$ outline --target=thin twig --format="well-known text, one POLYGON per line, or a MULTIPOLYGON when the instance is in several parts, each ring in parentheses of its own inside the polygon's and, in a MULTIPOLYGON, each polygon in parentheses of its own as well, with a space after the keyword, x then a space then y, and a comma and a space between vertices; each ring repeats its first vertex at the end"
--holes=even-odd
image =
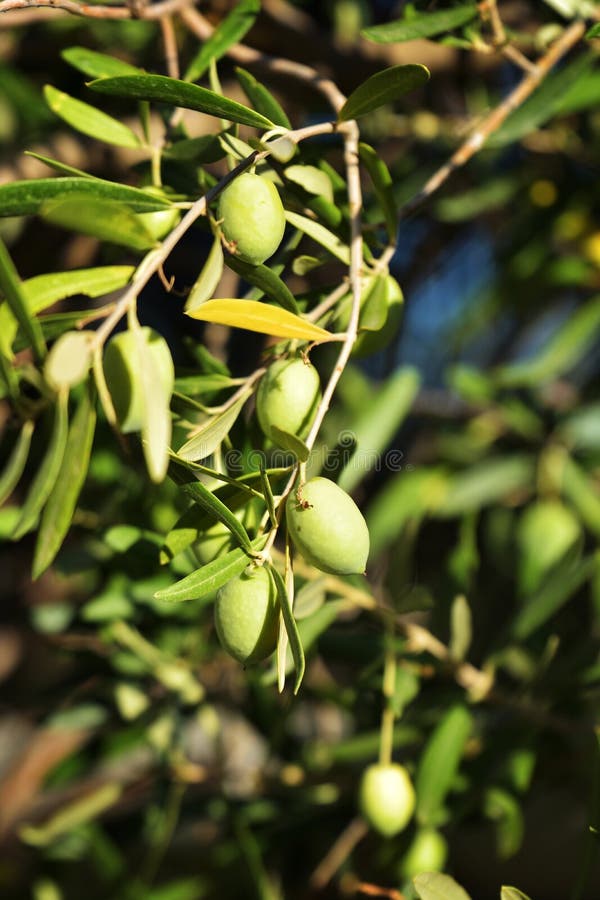
POLYGON ((169 15, 165 15, 160 18, 160 24, 162 36, 166 70, 169 77, 176 79, 180 79, 180 69, 177 42, 172 17, 169 15))
POLYGON ((354 818, 333 844, 325 856, 313 872, 310 878, 310 887, 315 890, 322 890, 329 882, 357 845, 366 835, 368 831, 368 825, 360 818, 354 818))
MULTIPOLYGON (((101 19, 125 20, 135 18, 154 20, 160 19, 164 16, 178 11, 196 0, 164 0, 146 5, 126 6, 105 6, 80 3, 75 0, 0 0, 0 16, 11 11, 31 9, 40 9, 62 10, 76 16, 101 19)), ((11 20, 14 25, 16 20, 11 20)))
POLYGON ((486 141, 502 124, 511 112, 518 108, 540 84, 554 66, 581 38, 585 32, 585 22, 575 21, 570 25, 537 63, 534 70, 528 72, 516 88, 508 95, 504 101, 491 111, 488 115, 439 170, 430 177, 420 192, 407 203, 400 211, 400 216, 405 217, 411 213, 441 187, 452 173, 464 165, 482 148, 486 141))
MULTIPOLYGON (((346 97, 332 80, 322 75, 315 69, 309 66, 286 59, 269 55, 242 44, 236 44, 228 50, 228 54, 232 59, 245 64, 257 64, 271 72, 290 76, 312 85, 324 95, 336 112, 343 106, 346 97)), ((212 35, 214 28, 198 11, 190 6, 183 6, 180 11, 179 16, 185 24, 200 40, 205 41, 212 35)))

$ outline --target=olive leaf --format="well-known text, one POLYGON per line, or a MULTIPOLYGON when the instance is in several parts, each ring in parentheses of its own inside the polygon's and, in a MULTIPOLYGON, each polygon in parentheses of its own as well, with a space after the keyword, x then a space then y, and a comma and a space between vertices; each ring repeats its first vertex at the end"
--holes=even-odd
POLYGON ((31 441, 34 429, 34 421, 28 420, 23 424, 8 461, 4 469, 0 475, 0 507, 11 494, 18 482, 24 470, 28 458, 31 441))
POLYGON ((79 494, 88 471, 96 421, 93 387, 89 382, 83 393, 70 427, 60 470, 43 511, 36 541, 32 570, 32 576, 34 580, 40 576, 53 561, 60 548, 71 523, 79 494))
POLYGON ((57 479, 62 463, 67 440, 68 426, 68 394, 65 390, 58 395, 54 413, 54 418, 52 430, 44 457, 30 486, 12 536, 12 540, 18 540, 35 526, 39 515, 57 479))
MULTIPOLYGON (((218 589, 230 580, 243 572, 250 562, 248 554, 240 548, 236 548, 188 575, 166 588, 157 591, 154 595, 155 599, 171 602, 180 602, 212 596, 218 589)), ((264 536, 253 541, 253 550, 259 551, 265 540, 264 536)))
POLYGON ((204 425, 197 429, 194 435, 177 451, 177 455, 183 459, 193 462, 204 459, 212 454, 227 436, 240 413, 251 392, 249 391, 240 396, 234 403, 221 413, 209 419, 204 425))
POLYGON ((269 566, 276 587, 279 603, 294 663, 295 673, 295 678, 293 692, 297 694, 303 680, 305 668, 305 660, 303 646, 283 578, 274 566, 269 566))
POLYGON ((212 246, 201 272, 191 289, 185 305, 185 311, 190 312, 194 310, 212 297, 221 277, 223 270, 224 256, 221 241, 218 235, 213 238, 212 246))
POLYGON ((409 64, 393 66, 374 74, 353 91, 342 107, 338 115, 339 122, 354 119, 373 111, 385 104, 395 101, 399 96, 420 86, 426 82, 430 76, 429 70, 421 64, 409 64))
POLYGON ((50 85, 45 85, 44 90, 44 95, 49 106, 55 114, 77 130, 93 138, 118 146, 130 148, 138 148, 142 145, 140 140, 129 127, 98 109, 86 103, 74 98, 50 85))
POLYGON ((257 301, 227 298, 209 300, 199 308, 187 314, 193 318, 244 329, 283 338, 296 339, 319 343, 338 339, 334 335, 304 319, 285 310, 264 304, 257 301))

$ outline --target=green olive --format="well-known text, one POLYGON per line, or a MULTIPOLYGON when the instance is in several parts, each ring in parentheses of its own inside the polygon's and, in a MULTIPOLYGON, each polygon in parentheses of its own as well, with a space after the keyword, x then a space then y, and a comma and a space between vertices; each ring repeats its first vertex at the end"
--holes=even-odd
POLYGON ((413 784, 405 767, 395 763, 384 764, 378 763, 369 766, 362 775, 359 791, 359 803, 362 814, 369 824, 382 835, 390 837, 402 831, 408 824, 414 812, 416 799, 413 784))
MULTIPOLYGON (((180 212, 176 207, 145 213, 139 213, 137 216, 151 236, 157 240, 160 240, 170 233, 178 223, 180 218, 180 212)), ((155 186, 149 186, 144 188, 146 193, 150 193, 163 199, 167 199, 165 193, 159 188, 155 186)))
POLYGON ((264 567, 248 568, 242 575, 232 579, 218 590, 215 605, 215 625, 219 639, 224 649, 237 660, 245 665, 255 663, 269 656, 275 649, 278 635, 279 611, 276 589, 270 572, 264 567))
POLYGON ((230 244, 233 252, 248 263, 255 265, 261 264, 275 252, 282 240, 285 228, 285 215, 283 206, 275 185, 267 179, 252 173, 245 173, 239 176, 224 189, 220 196, 218 208, 218 214, 224 236, 230 244))
POLYGON ((308 562, 325 572, 336 574, 362 573, 366 566, 369 550, 369 535, 366 523, 360 511, 350 496, 331 480, 321 477, 315 477, 306 482, 299 491, 290 495, 286 503, 286 515, 288 530, 296 548, 308 562))
POLYGON ((448 848, 446 840, 440 832, 432 828, 422 828, 416 834, 412 842, 403 857, 400 866, 400 873, 402 877, 408 880, 421 873, 441 871, 444 867, 448 853, 448 848))
POLYGON ((299 358, 293 358, 274 362, 260 381, 256 401, 257 416, 261 427, 266 436, 278 443, 272 432, 273 425, 286 432, 303 437, 307 434, 320 399, 320 382, 319 375, 315 367, 299 358))
MULTIPOLYGON (((128 330, 117 334, 109 341, 104 352, 103 365, 105 377, 120 428, 123 433, 138 431, 142 428, 144 420, 144 397, 140 377, 136 337, 133 331, 128 330)), ((162 336, 148 327, 141 329, 159 375, 159 380, 167 398, 171 395, 174 379, 174 367, 168 344, 162 336)))
POLYGON ((200 564, 204 565, 212 561, 221 555, 237 546, 234 541, 231 532, 224 523, 218 522, 200 534, 192 546, 194 552, 200 564))

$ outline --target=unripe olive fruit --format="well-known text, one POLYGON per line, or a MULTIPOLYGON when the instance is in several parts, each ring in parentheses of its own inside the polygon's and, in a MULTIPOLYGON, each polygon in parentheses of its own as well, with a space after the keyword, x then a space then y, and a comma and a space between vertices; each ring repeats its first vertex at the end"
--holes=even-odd
MULTIPOLYGON (((141 430, 144 420, 144 401, 136 337, 133 331, 125 331, 117 334, 111 338, 106 347, 103 359, 104 374, 121 431, 125 433, 141 430)), ((170 397, 174 381, 174 367, 168 344, 162 336, 148 327, 142 328, 144 338, 158 373, 160 383, 166 397, 170 397)))
POLYGON ((423 828, 418 831, 402 859, 400 866, 400 875, 408 880, 424 872, 434 872, 443 870, 447 858, 448 850, 447 842, 440 832, 432 828, 423 828))
POLYGON ((276 590, 272 577, 265 567, 253 567, 228 582, 217 592, 214 612, 217 634, 224 649, 237 660, 245 665, 255 663, 267 657, 274 651, 277 642, 279 621, 279 609, 276 590))
POLYGON ((215 559, 223 553, 228 551, 237 545, 234 542, 231 532, 224 523, 218 522, 200 534, 192 546, 199 563, 203 565, 207 564, 215 559))
MULTIPOLYGON (((170 233, 178 223, 180 218, 180 211, 176 208, 172 207, 167 209, 153 211, 146 213, 139 213, 137 216, 151 236, 157 240, 160 240, 170 233)), ((149 186, 144 188, 145 192, 165 199, 165 195, 163 191, 155 186, 149 186)))
POLYGON ((414 812, 416 799, 413 784, 405 767, 396 763, 383 764, 377 763, 369 766, 362 775, 359 792, 359 803, 362 814, 369 824, 382 835, 390 837, 402 831, 408 824, 414 812))
POLYGON ((259 423, 266 436, 278 443, 272 431, 273 425, 286 432, 303 437, 307 434, 320 399, 320 382, 319 375, 315 367, 299 358, 275 361, 269 368, 261 380, 257 392, 256 407, 259 423))
POLYGON ((235 253, 246 262, 257 265, 263 262, 275 252, 282 240, 285 228, 285 218, 284 209, 275 185, 267 179, 253 173, 245 173, 239 176, 224 189, 219 198, 218 213, 223 233, 235 253))
POLYGON ((362 573, 365 569, 369 551, 369 535, 366 523, 360 511, 350 496, 334 482, 324 477, 314 477, 306 482, 299 491, 291 494, 286 502, 286 515, 288 530, 296 548, 308 562, 325 572, 336 574, 362 573))

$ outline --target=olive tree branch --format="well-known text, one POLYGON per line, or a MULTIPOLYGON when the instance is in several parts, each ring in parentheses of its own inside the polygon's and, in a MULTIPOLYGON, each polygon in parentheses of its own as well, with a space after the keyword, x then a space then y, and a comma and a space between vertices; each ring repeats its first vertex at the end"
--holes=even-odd
MULTIPOLYGON (((178 11, 183 7, 195 2, 195 0, 163 0, 145 5, 119 6, 112 6, 92 5, 71 0, 0 0, 0 17, 12 11, 29 10, 60 10, 76 16, 99 19, 125 20, 137 18, 151 20, 156 20, 178 11)), ((6 26, 18 24, 18 18, 10 16, 10 21, 2 23, 6 26)))
MULTIPOLYGON (((333 81, 322 75, 311 66, 261 52, 244 44, 236 44, 228 49, 228 56, 237 61, 246 64, 256 64, 274 73, 287 75, 310 84, 323 94, 336 112, 340 110, 346 98, 333 81)), ((212 34, 215 28, 197 10, 190 5, 183 5, 179 11, 179 16, 190 31, 201 40, 205 42, 212 34)))
MULTIPOLYGON (((440 169, 429 178, 420 192, 401 208, 399 215, 402 219, 411 213, 441 187, 453 172, 467 163, 484 145, 486 141, 503 123, 511 112, 517 109, 541 83, 558 61, 583 37, 586 27, 583 21, 579 20, 572 23, 525 76, 513 91, 496 107, 490 112, 440 169)), ((386 248, 384 254, 389 262, 393 253, 393 248, 386 248)))

